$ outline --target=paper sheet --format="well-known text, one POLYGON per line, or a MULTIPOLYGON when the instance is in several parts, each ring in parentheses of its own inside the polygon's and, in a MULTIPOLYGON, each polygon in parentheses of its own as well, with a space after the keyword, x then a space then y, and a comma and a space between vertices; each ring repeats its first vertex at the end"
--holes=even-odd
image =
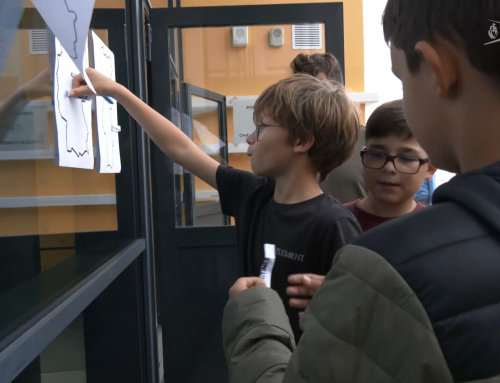
POLYGON ((196 120, 193 119, 193 124, 194 130, 197 134, 200 141, 203 146, 204 151, 208 154, 219 154, 221 148, 225 146, 224 142, 217 137, 209 131, 207 127, 196 120))
POLYGON ((95 90, 84 72, 84 63, 87 38, 95 0, 31 0, 46 23, 67 53, 78 69, 79 73, 82 73, 90 88, 95 94, 95 90))
POLYGON ((260 278, 264 280, 267 287, 271 289, 272 273, 275 261, 275 256, 276 246, 273 244, 264 244, 264 258, 263 263, 261 267, 261 271, 260 278))
MULTIPOLYGON (((119 145, 119 133, 112 130, 112 126, 118 127, 118 120, 117 103, 111 104, 107 102, 104 98, 98 96, 96 99, 96 116, 98 157, 98 168, 100 173, 119 173, 121 170, 121 165, 119 145)), ((114 54, 94 32, 92 32, 92 46, 94 66, 97 71, 115 81, 115 63, 114 54)))
POLYGON ((233 107, 234 132, 233 143, 235 145, 242 144, 246 144, 247 137, 253 133, 256 128, 254 120, 254 106, 257 96, 239 96, 232 101, 233 107))
POLYGON ((2 74, 5 63, 7 60, 12 42, 17 31, 20 19, 21 18, 25 0, 0 0, 0 75, 2 74))
MULTIPOLYGON (((69 98, 68 94, 72 87, 73 76, 79 72, 71 58, 65 51, 56 37, 55 44, 56 60, 54 70, 54 109, 56 121, 57 135, 57 161, 59 166, 92 169, 94 164, 93 146, 92 144, 91 105, 92 101, 85 101, 78 98, 69 98)), ((84 61, 84 68, 88 68, 88 56, 85 48, 84 61)))

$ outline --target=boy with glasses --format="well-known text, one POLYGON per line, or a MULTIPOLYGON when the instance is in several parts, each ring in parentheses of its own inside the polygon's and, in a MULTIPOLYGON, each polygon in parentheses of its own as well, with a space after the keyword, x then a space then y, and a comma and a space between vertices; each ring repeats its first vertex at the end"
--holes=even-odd
POLYGON ((391 102, 385 103, 374 111, 367 123, 365 136, 367 147, 361 150, 361 156, 364 169, 364 180, 369 193, 366 198, 357 200, 344 205, 353 213, 358 220, 364 232, 395 218, 426 207, 422 204, 414 201, 415 195, 419 190, 425 180, 431 179, 436 169, 430 164, 425 152, 413 136, 404 117, 402 99, 391 102))

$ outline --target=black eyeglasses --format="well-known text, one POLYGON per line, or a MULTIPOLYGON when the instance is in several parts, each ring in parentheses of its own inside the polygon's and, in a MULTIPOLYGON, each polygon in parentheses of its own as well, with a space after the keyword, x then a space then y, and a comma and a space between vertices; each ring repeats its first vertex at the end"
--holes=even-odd
POLYGON ((362 162, 365 167, 371 169, 383 169, 388 162, 392 162, 396 171, 405 174, 417 174, 423 164, 429 163, 429 159, 421 159, 409 156, 402 155, 400 156, 391 156, 380 152, 370 151, 363 147, 361 151, 362 162))
POLYGON ((280 125, 269 125, 257 123, 255 123, 256 129, 256 139, 258 142, 260 135, 265 128, 270 127, 280 127, 280 125))

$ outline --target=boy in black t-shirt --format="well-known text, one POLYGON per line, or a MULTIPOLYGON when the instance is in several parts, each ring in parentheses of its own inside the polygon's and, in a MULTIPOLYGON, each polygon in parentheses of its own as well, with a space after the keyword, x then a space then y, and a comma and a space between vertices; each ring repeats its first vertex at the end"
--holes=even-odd
MULTIPOLYGON (((122 86, 120 86, 90 68, 87 72, 98 94, 111 96, 121 103, 145 130, 167 156, 219 190, 223 214, 234 216, 236 223, 239 256, 245 276, 259 276, 264 257, 264 243, 274 244, 276 248, 276 259, 272 274, 271 287, 277 291, 284 302, 296 339, 300 337, 298 309, 290 307, 286 290, 289 284, 287 279, 290 274, 310 273, 325 275, 331 267, 332 259, 337 250, 349 243, 361 233, 359 225, 351 213, 329 194, 324 194, 318 184, 333 169, 347 160, 355 147, 359 132, 359 111, 342 86, 319 80, 309 75, 294 75, 271 86, 262 93, 254 107, 256 131, 248 137, 248 153, 255 174, 221 165, 205 153, 169 121, 150 108, 122 86)), ((74 82, 77 87, 70 93, 71 98, 90 92, 79 74, 74 82)))

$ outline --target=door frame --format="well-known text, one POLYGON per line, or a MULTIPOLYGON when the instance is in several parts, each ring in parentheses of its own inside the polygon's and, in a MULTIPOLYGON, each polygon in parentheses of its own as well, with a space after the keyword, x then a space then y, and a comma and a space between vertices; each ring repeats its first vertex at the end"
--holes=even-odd
MULTIPOLYGON (((171 85, 169 76, 165 76, 170 66, 170 52, 176 47, 169 47, 172 43, 169 38, 169 29, 174 28, 267 25, 303 23, 325 23, 325 50, 333 54, 338 60, 345 75, 343 3, 308 3, 301 4, 254 5, 248 6, 222 6, 150 9, 150 21, 152 28, 152 38, 151 83, 151 97, 150 104, 155 110, 168 119, 171 120, 171 85), (159 45, 159 41, 163 41, 163 45, 159 45)), ((173 230, 194 230, 195 228, 187 228, 176 227, 173 162, 162 153, 156 145, 152 144, 151 151, 153 185, 155 236, 155 248, 161 254, 166 254, 165 242, 172 238, 173 230)), ((184 80, 181 74, 180 81, 184 80)), ((196 228, 200 230, 206 228, 196 228)))
MULTIPOLYGON (((189 83, 181 82, 181 91, 183 107, 182 113, 186 113, 190 118, 190 122, 191 126, 188 130, 192 136, 194 126, 193 121, 192 96, 197 96, 204 99, 216 102, 218 106, 217 110, 219 126, 219 138, 225 145, 219 149, 219 153, 222 163, 228 164, 229 159, 228 155, 227 128, 227 122, 226 117, 227 109, 225 96, 194 85, 189 83)), ((196 207, 196 198, 194 176, 189 172, 185 172, 183 176, 184 185, 183 202, 185 213, 186 226, 193 226, 196 207)), ((224 215, 220 224, 221 226, 230 225, 230 217, 224 215)), ((181 122, 185 121, 181 118, 181 122)), ((186 131, 183 126, 184 131, 186 131)))
MULTIPOLYGON (((150 16, 153 37, 151 69, 151 106, 167 119, 171 119, 171 85, 169 76, 170 54, 177 49, 180 53, 179 64, 182 65, 182 39, 177 43, 177 47, 173 46, 176 42, 169 38, 169 29, 174 28, 236 26, 268 25, 311 23, 323 23, 325 27, 325 50, 335 55, 345 74, 343 3, 307 3, 301 4, 257 5, 249 6, 221 6, 151 9, 150 16)), ((169 343, 168 331, 179 331, 175 328, 169 328, 169 316, 180 308, 172 307, 172 295, 179 292, 180 286, 176 281, 180 278, 176 273, 176 264, 179 260, 178 252, 183 246, 194 248, 217 246, 233 247, 237 253, 235 226, 205 227, 176 227, 176 218, 174 172, 173 162, 165 156, 157 146, 152 144, 151 149, 154 234, 154 243, 157 263, 161 268, 158 277, 159 307, 163 329, 163 354, 166 383, 175 375, 176 361, 179 357, 189 358, 189 355, 180 356, 176 354, 176 345, 169 343)), ((214 370, 207 382, 228 381, 227 370, 216 370, 220 367, 213 367, 214 370)), ((235 253, 234 261, 240 276, 244 273, 235 253)), ((193 339, 193 347, 197 347, 195 342, 203 340, 193 339)), ((181 74, 180 81, 184 80, 181 74)))

